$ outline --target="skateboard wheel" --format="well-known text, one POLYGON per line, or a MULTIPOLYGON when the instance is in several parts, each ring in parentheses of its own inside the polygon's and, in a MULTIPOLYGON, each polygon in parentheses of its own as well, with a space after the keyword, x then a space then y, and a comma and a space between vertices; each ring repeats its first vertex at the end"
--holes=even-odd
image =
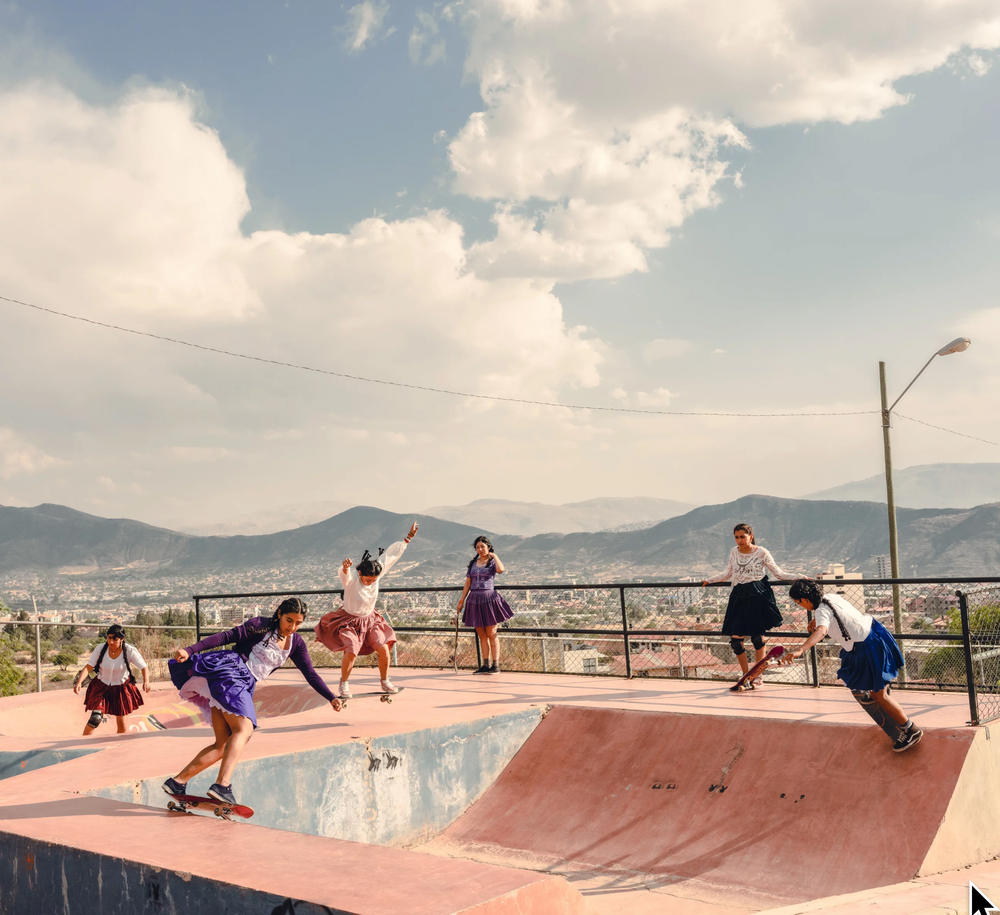
POLYGON ((388 702, 390 701, 388 696, 384 695, 380 697, 380 701, 383 702, 388 702))

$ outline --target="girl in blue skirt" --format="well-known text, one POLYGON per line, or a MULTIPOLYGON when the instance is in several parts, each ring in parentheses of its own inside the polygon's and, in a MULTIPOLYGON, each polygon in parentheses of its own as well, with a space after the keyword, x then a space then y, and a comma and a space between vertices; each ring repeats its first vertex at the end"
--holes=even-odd
MULTIPOLYGON (((728 567, 722 574, 702 581, 702 585, 730 580, 732 587, 721 632, 730 637, 731 646, 744 675, 750 670, 744 643, 749 637, 755 650, 755 663, 764 657, 764 633, 782 623, 782 617, 774 597, 768 571, 778 580, 795 580, 801 576, 787 574, 777 565, 768 550, 756 544, 752 527, 746 523, 739 523, 734 528, 735 547, 731 550, 728 567)), ((762 678, 746 683, 745 689, 753 689, 762 685, 762 678)))
POLYGON ((499 645, 497 629, 500 624, 512 617, 513 613, 505 600, 494 588, 494 575, 504 573, 505 569, 503 564, 494 552, 490 540, 485 536, 478 536, 473 545, 477 555, 469 563, 463 591, 457 605, 457 611, 462 612, 464 607, 463 622, 464 626, 475 628, 480 644, 482 664, 476 673, 497 673, 499 669, 499 645))
POLYGON ((889 685, 905 662, 893 636, 874 618, 858 610, 845 599, 837 594, 824 594, 821 585, 809 580, 799 580, 792 584, 788 594, 799 606, 815 612, 815 619, 808 623, 810 635, 802 645, 783 656, 782 663, 789 664, 829 635, 841 646, 840 656, 841 666, 837 675, 863 705, 868 697, 900 727, 902 734, 893 744, 894 751, 901 752, 913 747, 922 738, 922 732, 907 716, 901 707, 889 694, 889 685))
POLYGON ((200 751, 176 777, 168 779, 163 786, 165 792, 175 796, 186 795, 188 780, 221 760, 217 781, 208 789, 207 796, 229 804, 236 804, 231 784, 232 774, 248 741, 257 725, 253 696, 256 683, 265 679, 288 660, 292 660, 312 688, 339 712, 343 704, 331 692, 312 666, 305 643, 297 631, 305 618, 307 606, 300 598, 292 597, 281 602, 271 618, 255 617, 228 631, 214 634, 185 649, 178 649, 169 664, 171 678, 183 699, 193 702, 211 722, 215 735, 214 743, 200 751), (233 650, 210 651, 230 644, 233 650))

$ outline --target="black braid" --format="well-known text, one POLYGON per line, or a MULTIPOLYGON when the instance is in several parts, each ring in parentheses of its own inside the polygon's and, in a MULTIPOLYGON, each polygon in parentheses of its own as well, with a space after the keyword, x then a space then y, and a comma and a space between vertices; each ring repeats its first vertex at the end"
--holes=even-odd
POLYGON ((831 602, 824 597, 820 603, 828 606, 837 622, 843 638, 847 641, 851 642, 855 641, 847 631, 842 620, 831 602))
POLYGON ((100 668, 108 648, 107 640, 105 640, 93 671, 94 677, 98 677, 100 672, 100 668))

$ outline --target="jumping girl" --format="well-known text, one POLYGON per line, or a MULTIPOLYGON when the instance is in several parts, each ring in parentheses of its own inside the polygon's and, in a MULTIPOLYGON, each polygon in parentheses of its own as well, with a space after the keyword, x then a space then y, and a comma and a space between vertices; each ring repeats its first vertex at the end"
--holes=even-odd
POLYGON ((105 644, 94 648, 87 664, 78 674, 73 685, 74 693, 78 695, 83 681, 92 670, 98 673, 89 683, 85 696, 85 707, 91 714, 83 732, 84 737, 90 735, 103 721, 106 716, 115 716, 118 734, 126 733, 125 718, 144 703, 136 684, 133 668, 141 670, 144 690, 149 693, 148 666, 137 649, 125 642, 125 632, 122 626, 114 623, 108 630, 105 644))
POLYGON ((378 559, 373 559, 367 549, 355 568, 351 559, 345 559, 338 573, 344 592, 341 607, 324 615, 315 628, 315 638, 333 652, 343 652, 341 681, 339 688, 340 698, 351 698, 349 680, 357 655, 377 654, 382 690, 386 693, 395 693, 399 691, 388 679, 390 650, 397 640, 394 631, 375 607, 379 592, 379 580, 400 558, 420 527, 414 522, 404 540, 394 543, 386 550, 380 550, 378 559))
MULTIPOLYGON (((766 571, 771 572, 776 579, 788 581, 802 577, 787 574, 777 565, 768 550, 756 544, 752 527, 744 522, 734 526, 735 546, 730 553, 729 564, 725 572, 702 582, 702 586, 712 583, 730 581, 732 585, 722 629, 723 634, 730 636, 732 648, 744 674, 748 672, 749 666, 743 641, 749 637, 755 650, 755 662, 764 658, 764 644, 763 633, 781 624, 782 620, 766 571)), ((752 682, 748 682, 744 689, 760 688, 763 680, 759 677, 752 682)))
POLYGON ((494 588, 494 578, 496 574, 504 574, 504 565, 496 555, 489 539, 485 536, 478 536, 473 544, 476 554, 468 565, 464 588, 457 605, 457 612, 461 612, 464 606, 463 625, 475 628, 479 640, 482 665, 475 673, 498 673, 499 645, 497 631, 499 624, 512 617, 513 613, 505 600, 494 588))
POLYGON ((888 732, 901 733, 892 746, 895 752, 902 752, 914 746, 922 737, 922 732, 889 694, 891 681, 896 678, 904 663, 903 657, 892 635, 874 618, 858 610, 845 599, 837 594, 824 594, 820 585, 811 580, 799 580, 792 584, 788 594, 801 607, 815 612, 816 617, 807 624, 810 635, 804 643, 782 657, 781 663, 789 664, 829 635, 841 646, 840 656, 841 666, 837 674, 870 716, 888 732), (899 728, 886 727, 883 723, 886 714, 899 728), (883 714, 875 711, 873 703, 883 714))
POLYGON ((185 649, 176 649, 174 660, 169 661, 170 675, 182 698, 199 706, 206 718, 210 718, 216 741, 203 749, 173 778, 167 779, 163 786, 165 793, 176 796, 185 795, 191 778, 221 760, 218 779, 208 790, 208 796, 229 804, 236 804, 231 782, 233 772, 257 724, 253 695, 256 686, 290 658, 311 686, 339 712, 342 706, 313 668, 304 640, 297 632, 307 613, 307 604, 295 596, 281 602, 271 618, 255 617, 228 631, 212 635, 185 649), (233 650, 209 651, 230 644, 233 650))

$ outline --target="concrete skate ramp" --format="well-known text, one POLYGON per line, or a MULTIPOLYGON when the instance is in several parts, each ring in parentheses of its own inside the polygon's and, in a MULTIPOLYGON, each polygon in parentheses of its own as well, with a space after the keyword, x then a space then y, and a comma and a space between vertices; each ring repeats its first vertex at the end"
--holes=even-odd
POLYGON ((883 733, 872 725, 834 724, 570 707, 553 708, 489 791, 432 844, 448 854, 535 867, 610 868, 755 890, 801 901, 906 881, 917 875, 986 860, 1000 852, 997 762, 985 729, 931 729, 913 751, 895 755, 883 733))

